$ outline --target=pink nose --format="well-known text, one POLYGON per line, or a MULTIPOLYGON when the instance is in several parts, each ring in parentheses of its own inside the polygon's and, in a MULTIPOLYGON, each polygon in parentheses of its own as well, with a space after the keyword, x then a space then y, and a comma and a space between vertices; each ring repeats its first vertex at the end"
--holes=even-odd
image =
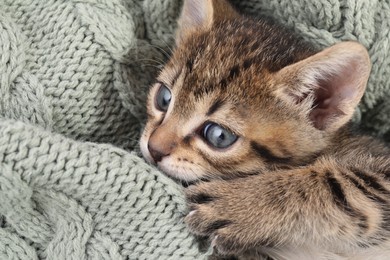
POLYGON ((170 153, 170 151, 165 151, 160 148, 162 147, 157 147, 149 142, 148 145, 148 149, 155 163, 157 163, 161 161, 163 157, 168 156, 170 153))
POLYGON ((170 155, 176 147, 177 145, 178 138, 176 133, 170 129, 165 125, 158 127, 151 135, 148 142, 148 149, 152 158, 153 158, 154 162, 156 163, 160 162, 163 158, 170 155))

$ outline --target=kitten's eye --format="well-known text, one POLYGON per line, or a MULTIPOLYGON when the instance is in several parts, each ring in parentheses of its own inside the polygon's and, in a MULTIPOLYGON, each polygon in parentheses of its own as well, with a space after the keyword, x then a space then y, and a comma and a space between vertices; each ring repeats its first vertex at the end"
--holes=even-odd
POLYGON ((155 101, 157 109, 161 111, 166 112, 168 109, 171 99, 171 93, 170 91, 165 85, 161 84, 161 85, 156 96, 156 100, 155 101))
POLYGON ((207 123, 203 129, 203 136, 209 144, 215 147, 220 149, 229 147, 231 145, 236 141, 238 137, 236 135, 217 124, 215 123, 207 123))

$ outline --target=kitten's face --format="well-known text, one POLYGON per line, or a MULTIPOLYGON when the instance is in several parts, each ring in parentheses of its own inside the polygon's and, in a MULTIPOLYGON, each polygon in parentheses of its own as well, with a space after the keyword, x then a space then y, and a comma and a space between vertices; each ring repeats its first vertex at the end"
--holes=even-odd
POLYGON ((177 46, 170 60, 157 79, 157 83, 151 88, 148 101, 148 120, 140 142, 142 153, 147 160, 158 165, 165 173, 177 179, 188 181, 210 178, 228 178, 260 173, 264 170, 279 167, 295 167, 312 161, 320 151, 324 149, 332 135, 351 118, 353 111, 364 92, 370 69, 369 57, 364 47, 357 43, 341 43, 317 53, 308 45, 282 29, 263 21, 259 21, 239 16, 225 0, 185 0, 179 27, 177 46))
POLYGON ((201 178, 227 178, 239 175, 255 174, 268 167, 295 165, 310 159, 313 153, 322 147, 321 139, 317 142, 313 141, 319 136, 310 132, 310 126, 307 119, 298 111, 287 106, 274 95, 276 87, 273 77, 273 70, 283 62, 267 66, 267 59, 273 58, 269 52, 260 52, 264 46, 255 40, 247 40, 253 37, 255 31, 248 30, 247 26, 254 26, 249 21, 240 23, 226 23, 208 32, 198 33, 178 47, 169 63, 164 68, 150 92, 148 103, 148 121, 141 140, 141 151, 146 159, 157 164, 164 172, 177 179, 191 181, 201 178))

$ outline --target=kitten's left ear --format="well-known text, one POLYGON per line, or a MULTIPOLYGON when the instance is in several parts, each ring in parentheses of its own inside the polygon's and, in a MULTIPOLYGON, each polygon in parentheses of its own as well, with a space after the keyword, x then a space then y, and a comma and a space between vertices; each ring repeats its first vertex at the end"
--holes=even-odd
POLYGON ((221 21, 238 17, 238 13, 234 9, 227 0, 184 0, 181 15, 178 21, 178 29, 176 37, 176 44, 180 44, 185 38, 190 36, 194 31, 198 31, 202 29, 210 29, 214 22, 221 21))
POLYGON ((317 129, 332 132, 338 129, 350 120, 353 115, 355 109, 364 93, 371 69, 371 64, 369 56, 365 47, 358 43, 354 42, 341 42, 301 61, 286 67, 277 72, 275 76, 276 82, 279 87, 276 91, 276 95, 293 106, 299 106, 302 111, 306 114, 317 129))

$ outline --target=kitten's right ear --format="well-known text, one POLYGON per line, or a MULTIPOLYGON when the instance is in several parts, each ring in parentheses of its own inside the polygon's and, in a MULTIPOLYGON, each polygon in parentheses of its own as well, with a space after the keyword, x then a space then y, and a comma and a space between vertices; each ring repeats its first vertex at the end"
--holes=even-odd
POLYGON ((178 22, 178 29, 176 37, 176 44, 178 45, 186 38, 192 33, 204 29, 209 29, 214 22, 229 19, 235 18, 239 15, 230 4, 225 0, 184 0, 181 15, 178 22))
POLYGON ((371 67, 370 59, 366 49, 362 45, 355 42, 342 42, 328 48, 316 54, 294 64, 287 66, 276 73, 275 78, 277 87, 276 95, 288 104, 292 106, 298 106, 300 111, 306 115, 311 121, 315 128, 328 132, 334 132, 351 119, 355 109, 364 93, 369 76, 371 67))

